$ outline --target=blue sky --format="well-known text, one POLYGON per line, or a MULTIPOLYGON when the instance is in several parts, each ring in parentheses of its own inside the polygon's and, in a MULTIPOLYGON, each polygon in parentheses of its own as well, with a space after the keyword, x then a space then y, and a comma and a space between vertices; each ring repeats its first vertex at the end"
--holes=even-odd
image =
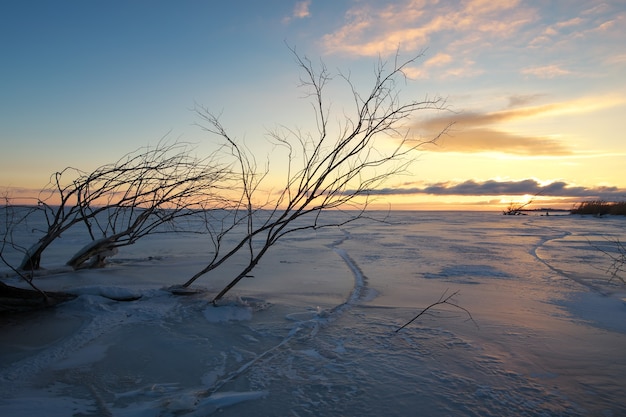
MULTIPOLYGON (((393 180, 379 193, 399 208, 427 208, 496 207, 541 192, 546 204, 571 204, 584 198, 626 199, 626 140, 621 122, 626 112, 626 4, 622 1, 591 2, 574 0, 554 1, 382 1, 378 0, 328 1, 244 1, 222 2, 194 1, 25 1, 0 4, 0 95, 0 186, 15 195, 44 186, 50 174, 67 166, 89 170, 148 144, 154 144, 165 135, 211 147, 211 139, 194 124, 199 121, 191 110, 196 102, 222 115, 224 126, 259 152, 271 152, 264 133, 278 124, 311 128, 311 114, 297 87, 299 73, 287 45, 310 57, 323 60, 331 70, 351 71, 357 88, 367 90, 378 57, 390 58, 399 50, 402 59, 424 53, 407 71, 408 79, 401 96, 414 99, 438 95, 446 97, 453 112, 420 115, 412 122, 415 133, 427 137, 449 122, 455 122, 453 131, 436 146, 422 151, 411 175, 393 180)), ((343 107, 342 96, 329 97, 339 112, 343 107)))

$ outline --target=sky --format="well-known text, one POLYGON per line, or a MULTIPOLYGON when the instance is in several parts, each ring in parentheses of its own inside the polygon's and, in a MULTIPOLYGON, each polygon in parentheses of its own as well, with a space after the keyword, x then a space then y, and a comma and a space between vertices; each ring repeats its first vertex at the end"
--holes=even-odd
MULTIPOLYGON (((129 152, 164 139, 189 141, 208 151, 214 142, 200 129, 193 108, 199 104, 218 114, 225 129, 260 154, 272 154, 266 131, 280 125, 312 129, 310 109, 298 87, 300 74, 289 47, 336 72, 351 73, 357 90, 370 88, 377 61, 420 57, 406 69, 407 81, 401 88, 401 98, 445 97, 447 111, 418 113, 409 122, 412 134, 425 139, 435 136, 444 126, 454 123, 448 133, 431 146, 423 147, 407 175, 390 178, 383 188, 373 191, 380 204, 396 209, 458 209, 497 210, 533 199, 533 207, 569 207, 586 200, 626 201, 626 139, 623 127, 626 107, 626 1, 565 0, 535 1, 356 0, 176 1, 26 1, 0 3, 0 191, 13 198, 32 194, 46 185, 51 174, 69 166, 87 171, 114 161, 129 152)), ((340 96, 329 98, 338 115, 348 103, 340 96)))

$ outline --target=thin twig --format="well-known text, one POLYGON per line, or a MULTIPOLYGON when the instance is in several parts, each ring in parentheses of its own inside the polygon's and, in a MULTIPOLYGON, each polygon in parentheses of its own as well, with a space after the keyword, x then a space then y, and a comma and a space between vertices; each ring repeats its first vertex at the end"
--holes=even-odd
POLYGON ((625 267, 626 263, 626 248, 617 237, 613 242, 607 238, 607 241, 615 244, 618 254, 616 255, 605 250, 600 247, 595 245, 588 239, 589 244, 594 248, 601 252, 610 259, 611 263, 605 270, 605 273, 609 274, 611 277, 609 281, 619 280, 622 284, 626 284, 626 279, 620 274, 626 271, 625 267))
POLYGON ((440 305, 449 305, 466 313, 471 321, 478 327, 478 325, 473 318, 470 312, 465 308, 459 305, 451 299, 459 293, 458 290, 448 295, 448 290, 446 290, 437 301, 424 308, 422 311, 395 331, 396 333, 403 329, 412 323, 427 312, 433 308, 440 305))

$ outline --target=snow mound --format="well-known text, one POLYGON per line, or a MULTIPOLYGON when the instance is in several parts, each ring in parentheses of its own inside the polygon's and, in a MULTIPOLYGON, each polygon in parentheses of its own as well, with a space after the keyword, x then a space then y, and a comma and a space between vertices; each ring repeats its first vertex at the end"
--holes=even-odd
POLYGON ((96 286, 90 286, 86 287, 82 287, 72 290, 72 293, 78 295, 92 295, 99 296, 116 301, 134 301, 141 298, 142 294, 131 289, 118 287, 96 286))

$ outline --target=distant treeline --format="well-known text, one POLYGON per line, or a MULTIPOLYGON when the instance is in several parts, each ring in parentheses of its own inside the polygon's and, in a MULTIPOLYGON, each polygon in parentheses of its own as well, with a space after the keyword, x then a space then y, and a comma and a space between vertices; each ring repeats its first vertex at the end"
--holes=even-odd
POLYGON ((617 202, 595 201, 589 201, 587 202, 582 202, 575 207, 575 208, 571 210, 571 214, 596 215, 596 216, 605 215, 626 215, 626 202, 617 202))

